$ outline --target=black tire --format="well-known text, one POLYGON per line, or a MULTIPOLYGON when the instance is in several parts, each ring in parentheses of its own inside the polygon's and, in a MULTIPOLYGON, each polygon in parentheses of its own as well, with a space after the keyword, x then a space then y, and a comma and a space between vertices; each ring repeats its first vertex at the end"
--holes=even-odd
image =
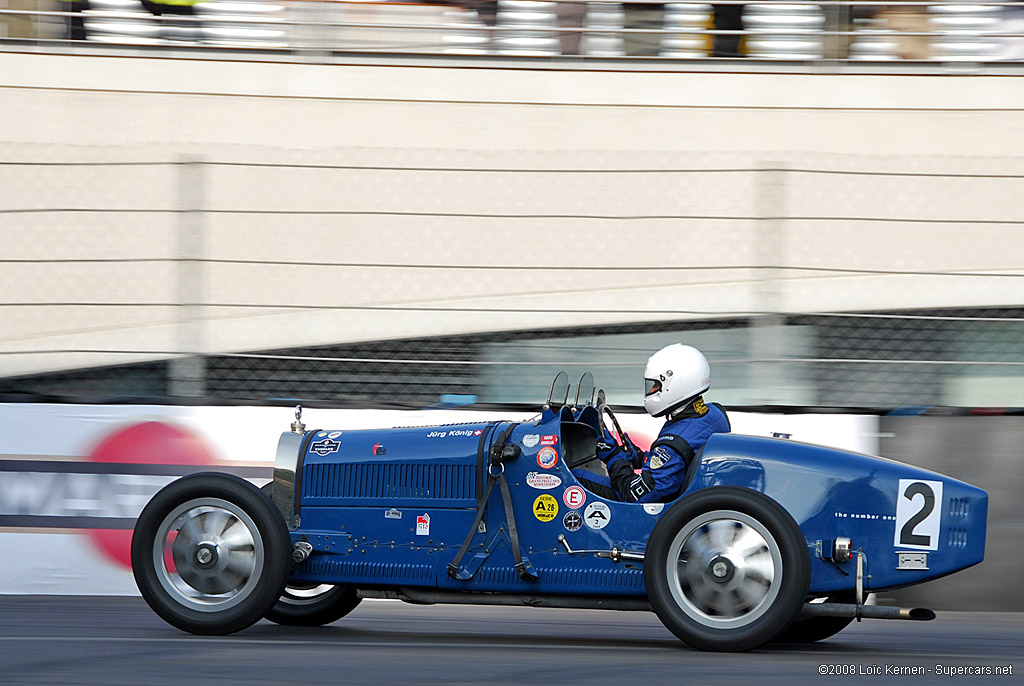
MULTIPOLYGON (((357 595, 354 587, 306 582, 288 582, 276 603, 265 612, 264 618, 281 625, 296 626, 321 626, 339 620, 357 607, 362 600, 357 595)), ((261 487, 261 491, 270 498, 273 481, 261 487)))
MULTIPOLYGON (((830 638, 844 629, 854 621, 854 617, 836 617, 816 616, 814 617, 798 618, 774 640, 775 642, 794 643, 811 643, 830 638)), ((855 603, 855 595, 851 594, 840 596, 831 596, 825 599, 825 603, 855 603)))
POLYGON ((644 579, 650 604, 665 626, 684 642, 696 648, 717 651, 746 651, 770 641, 790 624, 803 605, 809 584, 810 560, 805 538, 792 517, 777 503, 761 493, 742 488, 722 486, 696 492, 677 503, 658 521, 647 545, 644 564, 644 579))
POLYGON ((228 634, 242 630, 259 620, 281 595, 289 569, 290 538, 282 517, 271 501, 250 483, 234 475, 203 473, 184 477, 166 486, 151 499, 138 518, 132 540, 132 566, 136 582, 145 600, 158 615, 177 628, 196 634, 228 634))
POLYGON ((297 626, 321 626, 335 622, 348 614, 358 606, 361 600, 356 593, 355 588, 350 586, 295 582, 287 584, 280 598, 264 615, 266 619, 282 625, 297 626))

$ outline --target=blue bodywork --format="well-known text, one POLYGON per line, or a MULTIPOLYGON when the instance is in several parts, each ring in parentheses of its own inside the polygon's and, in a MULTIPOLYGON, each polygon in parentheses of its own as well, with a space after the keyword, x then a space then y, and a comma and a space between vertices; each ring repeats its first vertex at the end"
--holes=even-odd
MULTIPOLYGON (((595 452, 597 414, 591 406, 579 412, 566 408, 544 411, 535 421, 475 423, 431 427, 307 432, 298 444, 292 541, 307 541, 314 549, 309 558, 294 568, 291 580, 345 584, 370 589, 415 588, 443 591, 502 593, 537 596, 645 597, 642 556, 654 525, 673 504, 645 505, 608 501, 582 489, 570 470, 595 452), (454 574, 447 570, 473 526, 485 485, 491 445, 510 430, 504 444, 516 447, 517 456, 503 462, 524 564, 534 578, 523 579, 515 567, 506 510, 499 487, 491 491, 484 516, 454 574), (634 556, 616 557, 611 551, 624 551, 634 556)), ((759 491, 783 505, 803 531, 811 563, 810 595, 823 596, 855 588, 855 562, 829 561, 833 539, 846 536, 865 561, 865 590, 875 591, 920 583, 977 564, 984 556, 987 493, 965 483, 894 461, 786 440, 719 433, 711 438, 691 468, 683 497, 698 490, 727 485, 759 491)))

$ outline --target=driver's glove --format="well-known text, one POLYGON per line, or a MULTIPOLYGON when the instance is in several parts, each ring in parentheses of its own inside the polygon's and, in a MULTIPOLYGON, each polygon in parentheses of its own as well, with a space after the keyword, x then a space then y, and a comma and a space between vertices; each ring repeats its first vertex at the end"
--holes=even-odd
POLYGON ((624 453, 611 437, 607 436, 602 436, 598 438, 597 447, 597 455, 600 460, 606 464, 618 458, 624 457, 624 453))
POLYGON ((598 439, 597 448, 597 455, 600 460, 609 466, 614 462, 618 460, 623 460, 632 463, 634 457, 628 449, 624 449, 617 445, 615 441, 609 436, 603 436, 598 439))

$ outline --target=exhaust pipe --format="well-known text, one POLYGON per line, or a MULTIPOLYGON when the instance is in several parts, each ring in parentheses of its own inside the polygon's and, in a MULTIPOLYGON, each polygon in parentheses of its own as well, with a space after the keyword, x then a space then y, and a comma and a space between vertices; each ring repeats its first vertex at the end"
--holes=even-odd
POLYGON ((835 603, 805 603, 801 613, 803 617, 827 616, 832 617, 843 617, 927 621, 935 619, 936 615, 932 610, 924 608, 905 608, 886 606, 847 604, 835 603))

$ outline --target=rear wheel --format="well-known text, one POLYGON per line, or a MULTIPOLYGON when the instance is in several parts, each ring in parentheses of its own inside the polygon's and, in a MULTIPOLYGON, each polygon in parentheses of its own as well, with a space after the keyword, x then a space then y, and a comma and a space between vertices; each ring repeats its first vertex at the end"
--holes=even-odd
POLYGON ((644 576, 650 604, 667 628, 687 644, 704 650, 737 651, 750 649, 771 640, 788 626, 802 606, 809 583, 809 555, 802 532, 784 508, 763 494, 736 487, 714 487, 689 495, 669 510, 654 528, 645 553, 644 576))
MULTIPOLYGON (((774 640, 778 642, 799 643, 812 643, 826 639, 840 632, 854 621, 854 617, 839 617, 816 616, 797 619, 774 640)), ((854 594, 831 596, 826 599, 825 603, 856 603, 856 598, 854 594)))
POLYGON ((228 634, 244 629, 260 619, 281 593, 289 567, 289 537, 283 518, 267 497, 245 480, 231 475, 206 473, 186 476, 166 486, 151 499, 138 518, 132 540, 132 566, 136 582, 145 600, 155 612, 169 623, 185 631, 198 634, 228 634))

